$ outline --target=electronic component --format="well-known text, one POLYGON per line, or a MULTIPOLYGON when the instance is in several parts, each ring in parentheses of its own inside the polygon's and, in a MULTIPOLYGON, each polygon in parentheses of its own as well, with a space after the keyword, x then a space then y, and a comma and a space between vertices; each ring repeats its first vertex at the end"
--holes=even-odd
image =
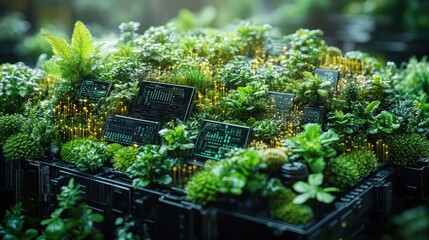
POLYGON ((194 88, 186 86, 175 85, 146 81, 142 81, 140 84, 140 89, 133 108, 132 111, 131 116, 137 118, 163 122, 178 119, 185 121, 188 119, 193 101, 194 93, 195 92, 194 88))
POLYGON ((286 93, 275 92, 269 91, 268 94, 273 100, 273 109, 281 111, 290 111, 293 106, 293 104, 294 94, 286 93))
POLYGON ((331 89, 336 90, 337 88, 338 81, 339 77, 339 71, 334 70, 322 69, 316 69, 315 72, 315 74, 319 75, 322 79, 323 81, 327 81, 331 83, 331 89))
POLYGON ((152 144, 156 142, 160 126, 160 122, 155 122, 117 115, 109 115, 106 120, 103 136, 106 141, 115 142, 130 145, 135 144, 139 145, 152 144))
POLYGON ((323 106, 319 106, 321 107, 305 107, 303 113, 303 118, 301 123, 303 124, 310 123, 317 123, 324 124, 324 110, 323 106))
POLYGON ((237 125, 226 123, 203 119, 201 124, 199 134, 193 152, 193 157, 198 161, 204 161, 208 159, 215 160, 217 161, 224 157, 225 152, 230 149, 237 148, 245 148, 248 142, 249 137, 250 133, 250 127, 237 125))
POLYGON ((83 80, 81 83, 79 91, 77 97, 77 99, 86 99, 90 102, 99 102, 100 100, 108 95, 111 87, 111 83, 102 81, 92 80, 83 80))

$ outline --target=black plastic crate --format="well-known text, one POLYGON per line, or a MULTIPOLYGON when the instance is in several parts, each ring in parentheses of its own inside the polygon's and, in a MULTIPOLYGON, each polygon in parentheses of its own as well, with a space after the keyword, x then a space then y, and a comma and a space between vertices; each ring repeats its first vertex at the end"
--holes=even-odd
POLYGON ((429 170, 428 159, 419 159, 419 166, 409 167, 398 167, 393 184, 393 211, 397 214, 405 210, 422 205, 429 206, 429 170))
POLYGON ((208 232, 203 229, 207 224, 204 224, 206 212, 200 205, 193 204, 185 200, 185 196, 183 192, 179 192, 168 188, 152 185, 146 188, 140 188, 135 191, 135 218, 141 228, 145 227, 147 231, 145 232, 153 239, 186 239, 193 240, 204 239, 203 234, 208 232))
POLYGON ((370 184, 360 184, 348 192, 337 198, 337 200, 333 205, 328 206, 325 213, 306 225, 295 225, 282 222, 268 217, 267 213, 259 215, 257 211, 240 212, 227 209, 215 208, 211 213, 207 215, 209 219, 206 223, 213 227, 208 227, 205 229, 211 229, 211 233, 205 235, 210 236, 206 239, 337 239, 341 238, 346 239, 366 239, 370 233, 370 224, 371 212, 374 206, 374 187, 370 184))

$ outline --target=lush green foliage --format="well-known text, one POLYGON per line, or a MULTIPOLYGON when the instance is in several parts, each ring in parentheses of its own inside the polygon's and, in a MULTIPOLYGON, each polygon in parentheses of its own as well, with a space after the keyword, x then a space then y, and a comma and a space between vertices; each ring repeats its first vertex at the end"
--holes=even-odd
POLYGON ((133 231, 136 225, 134 221, 129 220, 129 217, 124 218, 120 217, 115 220, 115 225, 117 226, 116 231, 116 240, 139 240, 141 239, 139 235, 135 234, 133 231))
POLYGON ((91 65, 91 57, 94 53, 94 45, 92 37, 89 31, 83 23, 77 20, 72 36, 71 45, 63 38, 53 36, 48 30, 44 29, 41 30, 42 34, 51 45, 54 53, 57 58, 53 58, 52 61, 55 61, 61 71, 63 78, 68 80, 72 83, 78 83, 89 74, 91 65))
POLYGON ((6 63, 1 65, 0 80, 0 112, 12 114, 13 113, 22 113, 24 109, 24 105, 26 101, 35 96, 39 90, 38 84, 40 80, 43 76, 43 72, 37 69, 33 69, 29 67, 22 63, 12 64, 6 63))
POLYGON ((401 133, 393 135, 388 138, 389 151, 389 155, 392 160, 394 164, 401 166, 412 166, 416 164, 418 159, 422 157, 429 157, 429 141, 417 134, 411 133, 401 133))
POLYGON ((337 134, 330 130, 322 132, 320 124, 308 124, 304 126, 304 131, 296 135, 295 137, 287 139, 282 144, 291 150, 292 152, 291 160, 298 160, 302 159, 306 163, 307 163, 313 172, 319 173, 323 171, 326 165, 326 160, 336 156, 336 151, 332 147, 339 139, 337 134))
POLYGON ((127 171, 133 180, 133 185, 135 188, 140 187, 144 187, 153 182, 164 185, 170 184, 172 182, 171 171, 172 167, 178 164, 177 159, 171 158, 168 157, 168 150, 164 146, 156 145, 145 145, 140 148, 137 158, 127 171))
POLYGON ((3 152, 7 160, 16 161, 26 159, 34 159, 41 158, 44 154, 44 150, 39 142, 32 138, 30 134, 19 133, 12 136, 7 139, 3 146, 3 152))
POLYGON ((72 163, 75 157, 75 155, 74 148, 83 144, 85 140, 86 139, 81 138, 79 139, 75 139, 71 140, 66 143, 62 145, 60 155, 62 160, 66 162, 72 163))
POLYGON ((115 169, 119 171, 125 172, 128 168, 130 166, 136 161, 138 152, 138 148, 131 146, 127 146, 129 147, 123 147, 119 148, 113 156, 112 160, 114 169, 115 169))
POLYGON ((112 143, 107 145, 105 150, 105 154, 108 159, 112 160, 113 163, 113 158, 116 153, 121 149, 125 147, 118 143, 112 143))
POLYGON ((103 236, 100 232, 94 225, 104 220, 104 217, 100 213, 95 213, 84 203, 79 203, 82 197, 79 184, 75 184, 72 178, 67 185, 61 187, 61 192, 57 197, 58 203, 58 207, 55 211, 51 213, 50 218, 41 221, 41 225, 46 227, 44 228, 43 235, 38 238, 39 239, 103 239, 103 236))
POLYGON ((17 240, 27 240, 36 239, 38 232, 36 229, 29 228, 25 228, 25 217, 22 213, 21 207, 21 203, 16 203, 10 210, 6 210, 6 213, 0 225, 0 235, 2 239, 17 240))
POLYGON ((7 138, 19 132, 24 122, 23 116, 15 114, 13 115, 6 115, 0 116, 0 145, 3 145, 7 138))
POLYGON ((321 202, 328 204, 334 201, 335 197, 328 192, 336 192, 340 189, 333 187, 322 188, 321 186, 323 182, 324 177, 322 173, 315 173, 309 175, 308 179, 308 183, 301 181, 296 182, 293 186, 293 189, 300 194, 294 198, 293 203, 297 204, 301 204, 305 202, 309 199, 316 199, 321 202))
POLYGON ((220 179, 210 171, 205 170, 197 173, 192 178, 186 185, 187 199, 193 202, 204 205, 208 204, 208 203, 216 201, 219 186, 221 185, 221 179, 220 179))
POLYGON ((269 104, 271 100, 268 96, 268 86, 262 83, 254 81, 249 83, 244 87, 239 87, 235 90, 231 90, 228 96, 222 99, 222 105, 225 107, 226 117, 232 119, 236 119, 240 120, 245 121, 251 117, 258 119, 265 113, 268 108, 269 104))
POLYGON ((359 180, 363 177, 367 176, 371 172, 377 169, 379 165, 376 155, 371 150, 367 149, 357 149, 333 159, 329 162, 327 170, 327 179, 329 183, 335 186, 341 187, 345 187, 354 185, 359 180))
POLYGON ((304 81, 300 83, 295 91, 295 93, 299 102, 301 106, 319 106, 323 105, 328 97, 331 87, 331 83, 328 81, 323 81, 319 75, 314 74, 314 75, 310 72, 303 72, 304 81))
POLYGON ((107 156, 105 152, 106 148, 106 144, 96 139, 92 138, 87 138, 83 139, 78 139, 72 140, 64 145, 61 151, 61 156, 64 161, 69 162, 75 164, 77 169, 84 172, 93 171, 100 169, 107 160, 107 156))

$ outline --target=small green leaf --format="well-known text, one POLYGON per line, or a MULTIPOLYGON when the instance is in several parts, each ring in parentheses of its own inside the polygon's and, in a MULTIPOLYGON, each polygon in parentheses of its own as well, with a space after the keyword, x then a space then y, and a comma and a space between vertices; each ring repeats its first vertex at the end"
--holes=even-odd
POLYGON ((321 173, 313 173, 315 174, 310 174, 308 178, 309 183, 310 185, 319 186, 323 183, 323 174, 321 173))
POLYGON ((374 101, 370 103, 369 103, 365 110, 365 113, 368 114, 372 114, 375 110, 376 109, 377 109, 381 102, 377 100, 378 101, 374 101))
POLYGON ((326 192, 322 191, 318 191, 316 194, 316 199, 321 202, 326 203, 328 204, 333 202, 335 200, 335 196, 326 192))
POLYGON ((317 92, 320 96, 325 97, 329 96, 328 95, 328 91, 323 89, 318 89, 317 92))
POLYGON ((74 55, 70 46, 65 39, 59 38, 54 36, 47 30, 42 28, 41 31, 43 37, 51 44, 53 51, 53 53, 69 63, 74 63, 75 59, 74 60, 74 55))
POLYGON ((296 196, 293 200, 293 203, 298 204, 302 204, 306 202, 309 198, 311 198, 312 193, 310 192, 307 192, 300 194, 296 196))
POLYGON ((302 181, 300 181, 296 182, 293 186, 293 189, 297 192, 299 193, 303 193, 308 191, 312 188, 311 187, 309 184, 302 181))

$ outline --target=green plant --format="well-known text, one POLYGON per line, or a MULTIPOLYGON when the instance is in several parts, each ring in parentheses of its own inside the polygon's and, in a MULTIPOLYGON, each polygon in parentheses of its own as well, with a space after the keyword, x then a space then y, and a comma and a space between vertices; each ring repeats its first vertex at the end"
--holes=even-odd
POLYGON ((128 216, 125 218, 120 217, 115 220, 115 225, 117 226, 116 231, 116 240, 141 240, 140 236, 134 233, 133 230, 135 227, 135 222, 130 220, 130 216, 128 216))
POLYGON ((270 172, 274 172, 274 173, 279 171, 283 163, 288 163, 289 161, 287 154, 286 155, 285 149, 273 148, 269 148, 262 151, 261 160, 266 163, 267 167, 267 168, 270 172))
POLYGON ((123 148, 125 147, 118 143, 112 143, 107 145, 105 150, 105 154, 107 158, 113 161, 114 156, 117 152, 123 148))
POLYGON ((310 222, 314 217, 314 214, 312 210, 309 206, 298 204, 290 203, 288 203, 270 211, 270 216, 276 219, 292 224, 306 224, 310 222))
POLYGON ((36 93, 40 90, 38 84, 40 80, 43 76, 43 72, 37 69, 32 69, 28 67, 23 63, 19 63, 13 64, 6 63, 1 65, 0 80, 0 112, 12 114, 15 113, 19 113, 23 112, 24 103, 28 100, 36 96, 36 93))
POLYGON ((322 185, 324 177, 322 173, 314 173, 309 175, 307 183, 302 181, 298 181, 293 185, 293 189, 300 194, 294 198, 293 203, 298 204, 302 204, 309 199, 317 199, 317 201, 329 204, 334 201, 335 197, 328 192, 339 192, 339 188, 331 187, 324 188, 320 187, 322 185))
POLYGON ((249 22, 245 21, 238 26, 237 31, 240 53, 252 57, 259 55, 263 53, 263 47, 265 38, 265 34, 272 28, 268 25, 257 26, 259 25, 253 25, 249 22))
POLYGON ((7 139, 3 146, 3 152, 7 160, 17 161, 23 159, 33 159, 42 157, 44 153, 44 150, 39 142, 32 138, 29 134, 19 133, 12 136, 7 139))
POLYGON ((329 92, 331 88, 331 83, 328 81, 323 81, 319 75, 315 74, 314 75, 310 72, 303 72, 304 80, 303 82, 299 83, 298 87, 295 91, 296 97, 301 105, 302 106, 308 106, 306 105, 314 106, 318 106, 323 105, 327 98, 328 98, 329 92))
POLYGON ((358 182, 361 178, 367 176, 371 172, 377 169, 379 165, 377 158, 373 151, 365 148, 363 149, 357 149, 333 159, 330 160, 326 173, 328 182, 334 186, 343 187, 351 186, 358 182))
POLYGON ((41 29, 41 32, 44 38, 51 44, 53 52, 56 58, 54 60, 60 69, 62 77, 75 85, 88 76, 91 69, 91 58, 94 53, 94 43, 91 34, 84 24, 80 21, 76 21, 70 45, 65 39, 53 36, 47 29, 41 29))
POLYGON ((101 168, 106 160, 107 160, 107 156, 105 152, 106 148, 106 144, 94 138, 90 137, 89 138, 75 139, 72 140, 63 145, 60 153, 62 160, 76 165, 77 170, 85 172, 90 171, 95 171, 101 168))
POLYGON ((174 74, 172 81, 172 83, 188 86, 195 87, 196 91, 201 92, 207 89, 211 84, 209 77, 202 71, 195 67, 193 68, 189 68, 177 70, 174 74))
POLYGON ((281 61, 281 65, 285 67, 285 74, 288 78, 293 80, 302 79, 302 73, 305 71, 313 72, 319 61, 319 56, 323 53, 327 51, 325 42, 319 37, 323 35, 323 33, 321 30, 317 30, 299 29, 295 33, 285 36, 285 40, 289 42, 290 47, 287 51, 287 58, 281 61))
POLYGON ((295 160, 302 159, 309 165, 310 169, 314 172, 319 173, 323 171, 326 165, 325 160, 336 156, 336 150, 331 146, 339 140, 339 136, 334 132, 330 130, 322 132, 320 124, 308 124, 304 126, 304 131, 298 134, 294 138, 285 139, 283 142, 283 146, 284 146, 292 151, 291 160, 295 160))
POLYGON ((84 138, 80 138, 76 139, 73 139, 62 145, 60 155, 62 160, 66 162, 71 163, 74 161, 75 155, 74 148, 78 146, 82 145, 85 140, 84 138))
POLYGON ((117 150, 112 159, 114 169, 124 172, 136 161, 138 152, 138 148, 131 146, 127 146, 129 147, 121 147, 121 148, 117 150))
POLYGON ((165 146, 153 145, 145 145, 140 148, 137 158, 131 166, 127 170, 131 178, 133 178, 133 186, 134 188, 147 186, 150 182, 153 182, 164 185, 170 184, 172 182, 171 171, 172 167, 178 164, 177 159, 171 158, 168 157, 168 151, 165 146))
POLYGON ((268 86, 260 82, 253 81, 249 83, 244 87, 239 87, 235 90, 231 90, 229 94, 221 100, 221 105, 225 107, 226 116, 230 119, 235 119, 245 121, 250 117, 254 117, 256 119, 260 118, 266 111, 271 101, 270 97, 268 95, 268 86))
POLYGON ((429 157, 429 141, 417 134, 413 133, 399 133, 387 137, 388 147, 389 145, 389 158, 392 159, 393 163, 400 166, 412 166, 417 164, 417 160, 422 157, 429 157))
POLYGON ((248 83, 254 80, 253 76, 253 72, 250 64, 241 57, 236 57, 229 62, 225 65, 224 65, 220 71, 220 81, 224 84, 227 89, 235 89, 238 87, 244 87, 248 83))
POLYGON ((394 216, 392 219, 392 224, 394 227, 392 233, 387 239, 392 237, 396 240, 405 240, 410 239, 419 240, 423 240, 427 239, 427 234, 429 227, 429 211, 427 206, 421 205, 421 206, 411 209, 406 210, 399 215, 394 216))
POLYGON ((206 205, 208 203, 216 201, 218 190, 221 184, 221 179, 219 178, 210 171, 206 170, 202 170, 204 171, 199 172, 192 177, 190 181, 187 182, 186 189, 187 194, 186 198, 191 201, 202 205, 206 205))
POLYGON ((21 203, 18 203, 12 206, 10 210, 6 210, 6 213, 0 225, 0 235, 2 239, 15 240, 27 240, 36 239, 38 232, 36 229, 29 228, 25 229, 25 217, 22 213, 21 207, 21 203))
POLYGON ((245 190, 249 191, 251 193, 255 193, 262 190, 265 186, 267 176, 259 171, 266 168, 265 163, 261 161, 261 157, 258 151, 250 149, 245 150, 241 150, 235 153, 230 157, 222 160, 211 167, 210 171, 218 178, 222 180, 218 190, 222 194, 242 195, 245 190))
POLYGON ((74 184, 74 179, 71 179, 67 185, 61 187, 61 193, 57 195, 58 207, 55 211, 51 213, 50 218, 41 221, 41 226, 46 226, 43 232, 43 235, 38 238, 42 240, 47 239, 66 239, 64 240, 73 239, 103 239, 103 235, 101 233, 94 225, 104 220, 104 218, 101 214, 95 213, 84 203, 79 203, 82 197, 81 198, 80 184, 74 184))
POLYGON ((101 107, 102 110, 112 113, 122 114, 122 109, 127 106, 127 109, 131 109, 133 103, 138 93, 139 89, 138 85, 138 81, 133 80, 129 82, 121 83, 114 84, 114 87, 109 96, 105 98, 101 107))
POLYGON ((189 151, 195 147, 193 141, 197 135, 197 131, 188 130, 187 126, 179 123, 177 126, 173 126, 165 128, 159 131, 159 133, 163 147, 167 150, 167 153, 169 157, 178 159, 179 161, 183 161, 186 157, 189 151))
MULTIPOLYGON (((268 198, 268 205, 270 212, 275 211, 280 208, 284 205, 292 202, 296 195, 291 189, 283 187, 271 193, 268 198)), ((271 216, 273 215, 272 213, 271 216)))
POLYGON ((255 121, 252 125, 253 135, 258 138, 264 140, 272 140, 276 137, 278 136, 279 130, 278 126, 280 125, 279 121, 272 119, 267 119, 269 120, 265 120, 255 121))
POLYGON ((73 151, 74 155, 71 161, 73 163, 76 165, 77 170, 84 172, 95 171, 103 167, 104 163, 107 159, 105 152, 106 144, 98 140, 90 138, 86 138, 81 144, 74 147, 73 151))
POLYGON ((7 138, 19 132, 24 122, 23 116, 15 114, 11 115, 6 115, 0 116, 0 145, 3 145, 7 138))

